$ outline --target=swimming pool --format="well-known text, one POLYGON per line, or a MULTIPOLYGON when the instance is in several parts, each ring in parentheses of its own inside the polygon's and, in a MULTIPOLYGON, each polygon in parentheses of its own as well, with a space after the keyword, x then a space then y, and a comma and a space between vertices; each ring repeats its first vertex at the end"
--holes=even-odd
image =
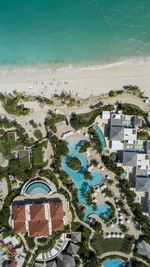
POLYGON ((79 144, 79 140, 74 140, 68 144, 69 152, 67 156, 63 158, 62 166, 64 171, 71 177, 72 177, 75 183, 78 190, 78 198, 80 202, 86 205, 88 209, 84 215, 84 220, 86 221, 88 216, 91 214, 95 214, 101 217, 102 218, 108 218, 111 214, 111 208, 109 205, 105 204, 97 205, 97 209, 95 210, 92 209, 92 205, 88 205, 86 199, 86 193, 89 191, 90 187, 93 187, 102 183, 103 182, 103 178, 101 173, 99 172, 91 172, 91 174, 93 178, 92 180, 88 180, 84 178, 84 174, 86 170, 87 170, 89 166, 87 158, 85 153, 80 153, 79 151, 80 147, 79 144), (75 171, 69 168, 67 164, 68 156, 80 158, 78 159, 81 161, 82 165, 80 170, 75 171))
POLYGON ((105 138, 103 133, 97 124, 94 124, 93 127, 97 133, 99 138, 101 142, 102 148, 103 153, 106 153, 107 147, 105 138))
POLYGON ((25 191, 25 193, 30 195, 31 196, 35 195, 36 194, 41 194, 46 195, 51 191, 51 187, 50 189, 49 185, 42 181, 34 181, 36 182, 31 182, 33 183, 29 184, 25 191))
POLYGON ((1 249, 0 251, 0 259, 3 259, 4 255, 4 253, 1 249))
POLYGON ((124 267, 125 266, 125 262, 123 260, 119 259, 108 259, 102 263, 102 267, 124 267))

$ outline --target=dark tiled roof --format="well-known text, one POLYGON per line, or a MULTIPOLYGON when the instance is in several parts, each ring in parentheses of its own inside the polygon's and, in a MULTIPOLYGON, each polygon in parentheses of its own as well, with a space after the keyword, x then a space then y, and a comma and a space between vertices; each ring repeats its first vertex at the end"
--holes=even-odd
POLYGON ((117 126, 119 127, 115 126, 111 126, 110 129, 110 140, 112 140, 123 141, 124 139, 124 127, 117 126))
POLYGON ((146 192, 150 192, 150 178, 136 177, 136 189, 137 191, 146 192))
POLYGON ((64 229, 63 215, 64 217, 63 206, 61 202, 59 203, 50 203, 50 213, 52 224, 52 231, 60 231, 64 229))
POLYGON ((59 254, 59 256, 57 258, 57 267, 75 267, 75 262, 73 257, 69 255, 65 254, 59 254))
POLYGON ((75 245, 77 244, 71 243, 70 243, 67 249, 67 253, 68 253, 72 255, 76 255, 79 249, 79 246, 75 245))
POLYGON ((135 167, 137 164, 137 153, 136 152, 128 151, 124 151, 123 154, 123 165, 127 166, 131 166, 135 167))
POLYGON ((81 242, 81 232, 72 232, 71 234, 71 238, 72 242, 77 243, 77 242, 81 242))
POLYGON ((45 220, 45 210, 44 205, 40 204, 34 204, 30 206, 30 213, 31 219, 32 221, 45 220))
POLYGON ((25 222, 14 222, 14 231, 16 234, 19 233, 25 234, 26 233, 26 229, 25 222))
POLYGON ((41 236, 48 236, 49 234, 48 221, 46 220, 43 220, 39 221, 29 221, 29 230, 30 236, 34 237, 41 236))
POLYGON ((25 220, 25 206, 21 205, 17 205, 15 203, 12 207, 13 220, 16 222, 24 222, 25 220))

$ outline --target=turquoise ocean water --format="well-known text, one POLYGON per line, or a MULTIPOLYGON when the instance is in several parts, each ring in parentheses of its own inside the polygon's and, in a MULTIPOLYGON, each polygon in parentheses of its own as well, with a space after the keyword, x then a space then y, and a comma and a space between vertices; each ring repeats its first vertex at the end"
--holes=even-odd
POLYGON ((53 63, 61 63, 70 64, 74 63, 81 64, 97 64, 110 63, 125 60, 129 58, 150 57, 150 0, 58 0, 0 0, 0 65, 9 64, 30 64, 53 63))

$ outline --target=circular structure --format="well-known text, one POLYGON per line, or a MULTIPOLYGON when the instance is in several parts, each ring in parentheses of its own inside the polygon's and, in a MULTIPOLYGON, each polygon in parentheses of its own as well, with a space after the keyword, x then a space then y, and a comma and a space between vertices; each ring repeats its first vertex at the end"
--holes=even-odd
POLYGON ((36 194, 41 194, 46 195, 51 192, 51 190, 50 186, 46 183, 42 181, 37 181, 39 180, 35 181, 29 184, 26 188, 25 193, 31 196, 35 195, 36 194))
POLYGON ((124 267, 125 262, 122 260, 118 258, 119 259, 109 259, 105 260, 102 264, 103 267, 124 267))

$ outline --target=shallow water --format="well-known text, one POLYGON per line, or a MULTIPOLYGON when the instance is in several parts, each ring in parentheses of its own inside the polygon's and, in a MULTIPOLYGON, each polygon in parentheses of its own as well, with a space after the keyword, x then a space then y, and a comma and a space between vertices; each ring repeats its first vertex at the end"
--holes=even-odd
POLYGON ((83 64, 89 64, 114 62, 123 60, 132 57, 145 57, 150 55, 150 36, 149 32, 150 26, 150 0, 144 0, 75 0, 32 0, 34 1, 26 0, 0 0, 0 64, 22 64, 61 63, 70 64, 74 63, 83 64))

